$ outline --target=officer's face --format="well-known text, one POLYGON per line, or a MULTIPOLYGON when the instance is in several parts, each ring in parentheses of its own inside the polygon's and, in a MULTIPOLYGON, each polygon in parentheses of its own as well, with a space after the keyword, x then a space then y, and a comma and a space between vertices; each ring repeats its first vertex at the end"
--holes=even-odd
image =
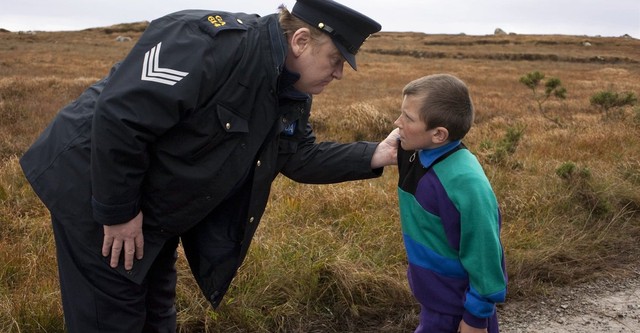
POLYGON ((340 80, 343 75, 343 68, 345 60, 328 35, 323 34, 318 38, 312 39, 309 34, 303 47, 299 44, 292 46, 299 52, 292 57, 288 56, 288 60, 287 65, 288 69, 296 72, 300 74, 300 80, 293 85, 300 91, 312 94, 320 94, 328 84, 334 79, 340 80))

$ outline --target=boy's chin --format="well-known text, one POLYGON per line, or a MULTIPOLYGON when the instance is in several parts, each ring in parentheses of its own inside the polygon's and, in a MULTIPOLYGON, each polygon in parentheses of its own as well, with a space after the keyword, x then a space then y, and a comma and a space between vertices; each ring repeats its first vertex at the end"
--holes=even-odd
POLYGON ((415 148, 410 146, 403 141, 400 141, 400 145, 403 150, 408 151, 415 150, 415 148))

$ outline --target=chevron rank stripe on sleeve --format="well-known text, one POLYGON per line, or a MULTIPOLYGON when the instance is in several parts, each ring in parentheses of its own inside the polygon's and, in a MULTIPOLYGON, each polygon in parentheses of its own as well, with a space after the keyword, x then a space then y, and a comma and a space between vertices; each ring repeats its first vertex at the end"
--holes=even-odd
POLYGON ((142 71, 141 80, 146 81, 152 81, 172 86, 186 77, 189 73, 167 68, 163 68, 159 66, 159 59, 162 42, 160 42, 150 50, 145 53, 142 71))

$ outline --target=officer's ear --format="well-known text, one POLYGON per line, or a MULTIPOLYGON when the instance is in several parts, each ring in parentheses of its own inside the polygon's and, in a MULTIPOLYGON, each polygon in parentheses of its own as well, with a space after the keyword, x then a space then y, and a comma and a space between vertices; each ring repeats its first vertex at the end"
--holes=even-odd
POLYGON ((300 28, 294 32, 290 40, 290 46, 294 56, 298 57, 310 46, 312 39, 310 30, 307 28, 300 28))

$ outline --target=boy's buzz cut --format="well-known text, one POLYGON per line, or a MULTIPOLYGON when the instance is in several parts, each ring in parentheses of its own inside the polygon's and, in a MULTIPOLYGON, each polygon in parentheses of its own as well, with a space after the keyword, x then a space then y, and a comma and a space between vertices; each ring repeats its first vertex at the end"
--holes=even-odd
POLYGON ((403 96, 410 96, 419 97, 423 103, 420 112, 421 119, 426 125, 426 130, 432 129, 436 127, 445 127, 449 132, 449 138, 451 141, 460 140, 467 134, 473 124, 475 111, 469 92, 468 88, 464 82, 455 76, 450 74, 433 74, 416 79, 407 84, 402 91, 403 96))

